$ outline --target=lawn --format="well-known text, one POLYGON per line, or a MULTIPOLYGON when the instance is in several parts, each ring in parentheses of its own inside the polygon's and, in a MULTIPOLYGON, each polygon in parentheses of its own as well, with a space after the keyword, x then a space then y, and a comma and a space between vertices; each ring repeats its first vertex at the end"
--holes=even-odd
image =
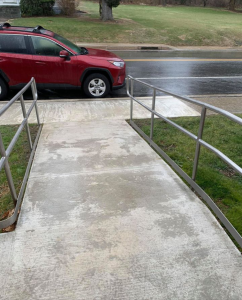
MULTIPOLYGON (((201 146, 201 151, 196 181, 206 192, 210 196, 242 236, 242 177, 236 173, 220 159, 212 153, 201 146)), ((207 117, 204 130, 203 139, 212 145, 217 148, 242 167, 242 130, 241 126, 233 122, 222 116, 213 115, 207 117)), ((160 146, 191 178, 195 149, 195 142, 185 135, 163 121, 156 119, 154 130, 154 142, 160 146)), ((182 117, 180 118, 171 118, 175 122, 193 133, 197 135, 199 125, 200 117, 182 117)), ((135 122, 148 136, 150 131, 150 120, 135 120, 135 122)))
MULTIPOLYGON (((27 137, 26 131, 22 131, 22 132, 11 154, 9 159, 9 163, 12 174, 13 179, 17 194, 19 193, 26 169, 28 162, 30 154, 30 150, 28 142, 27 137)), ((14 206, 8 186, 7 179, 3 169, 0 173, 0 221, 6 214, 6 213, 14 208, 14 206)), ((0 131, 2 135, 5 148, 6 149, 17 130, 19 125, 5 125, 0 127, 0 131)), ((34 141, 38 130, 38 125, 30 125, 30 129, 32 138, 32 141, 34 141)))
POLYGON ((225 10, 212 8, 177 6, 169 6, 165 7, 140 5, 121 5, 113 9, 115 22, 103 22, 99 20, 98 9, 99 11, 98 3, 83 0, 78 8, 88 13, 83 16, 70 18, 55 16, 51 17, 37 17, 17 19, 10 22, 15 25, 33 26, 41 25, 62 35, 70 39, 75 42, 97 43, 102 42, 108 43, 112 42, 117 43, 158 43, 176 46, 200 46, 204 45, 209 46, 238 46, 242 45, 242 14, 231 12, 225 10))

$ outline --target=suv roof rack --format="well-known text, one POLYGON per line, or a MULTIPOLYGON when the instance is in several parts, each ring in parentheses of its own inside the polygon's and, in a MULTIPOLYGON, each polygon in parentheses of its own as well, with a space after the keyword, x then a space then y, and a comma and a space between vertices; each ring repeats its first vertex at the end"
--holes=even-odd
POLYGON ((40 31, 45 29, 41 26, 40 25, 36 26, 33 30, 33 32, 37 33, 41 33, 42 32, 40 31))
POLYGON ((7 28, 12 26, 8 23, 6 21, 5 23, 1 23, 0 26, 0 30, 3 30, 4 27, 7 28))
POLYGON ((50 35, 46 32, 52 32, 48 30, 39 25, 33 28, 33 27, 16 26, 12 26, 8 23, 6 22, 4 23, 0 23, 0 31, 3 30, 8 30, 8 29, 12 31, 23 31, 36 33, 44 35, 50 35))

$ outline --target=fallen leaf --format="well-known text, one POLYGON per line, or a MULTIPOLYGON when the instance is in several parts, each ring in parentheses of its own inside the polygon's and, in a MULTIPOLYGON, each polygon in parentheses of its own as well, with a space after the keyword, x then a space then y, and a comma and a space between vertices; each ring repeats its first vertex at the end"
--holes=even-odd
POLYGON ((11 225, 9 227, 2 229, 2 232, 9 232, 14 231, 15 228, 15 224, 11 225))

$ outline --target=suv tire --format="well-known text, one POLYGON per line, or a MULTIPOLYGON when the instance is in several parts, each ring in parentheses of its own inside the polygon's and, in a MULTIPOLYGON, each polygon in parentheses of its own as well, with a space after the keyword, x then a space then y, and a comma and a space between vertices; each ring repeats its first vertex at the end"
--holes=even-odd
POLYGON ((83 86, 84 93, 89 97, 92 98, 102 98, 106 96, 109 93, 110 89, 110 84, 108 79, 105 75, 98 73, 94 73, 90 75, 85 79, 83 86))
POLYGON ((8 93, 8 87, 4 80, 0 78, 0 100, 5 100, 8 93))

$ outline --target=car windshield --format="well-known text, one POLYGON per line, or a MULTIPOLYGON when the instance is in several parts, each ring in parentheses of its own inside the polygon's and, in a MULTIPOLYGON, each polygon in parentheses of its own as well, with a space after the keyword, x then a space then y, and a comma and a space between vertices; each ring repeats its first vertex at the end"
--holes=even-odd
POLYGON ((55 34, 54 37, 59 41, 67 46, 78 54, 85 55, 83 54, 87 54, 85 48, 80 48, 76 45, 70 41, 63 37, 58 35, 59 34, 55 34))

